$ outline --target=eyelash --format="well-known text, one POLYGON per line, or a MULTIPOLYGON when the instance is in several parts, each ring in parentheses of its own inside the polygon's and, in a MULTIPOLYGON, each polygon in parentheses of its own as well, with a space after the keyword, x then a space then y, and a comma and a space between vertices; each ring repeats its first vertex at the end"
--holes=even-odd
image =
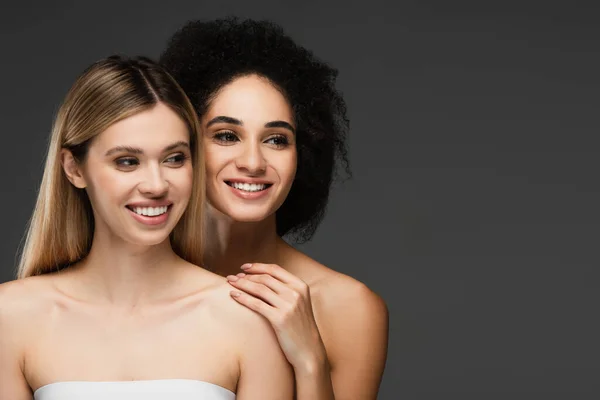
MULTIPOLYGON (((123 168, 127 169, 131 169, 138 165, 139 165, 139 159, 132 157, 122 157, 115 160, 116 165, 123 168)), ((176 167, 182 166, 190 157, 186 154, 182 153, 177 153, 179 154, 174 154, 166 158, 165 161, 171 164, 176 164, 176 167), (173 160, 170 162, 167 160, 173 160)))
POLYGON ((215 134, 214 133, 213 139, 218 142, 225 143, 230 143, 235 141, 239 141, 239 140, 233 131, 223 131, 215 134), (232 138, 235 140, 227 140, 230 139, 232 138))
POLYGON ((136 158, 130 157, 122 157, 124 158, 119 158, 115 160, 115 163, 120 167, 130 168, 134 166, 139 164, 139 162, 136 158))
POLYGON ((190 157, 186 154, 182 153, 178 153, 171 156, 166 159, 167 160, 175 159, 175 161, 173 161, 179 165, 183 165, 190 157))
MULTIPOLYGON (((232 131, 222 131, 214 134, 213 138, 215 141, 225 145, 230 145, 239 140, 236 134, 232 131), (235 140, 227 140, 232 138, 235 140)), ((267 143, 273 140, 277 140, 279 143, 269 143, 278 148, 284 148, 288 146, 289 142, 288 138, 284 135, 275 135, 268 138, 265 142, 267 143)))
POLYGON ((286 136, 282 135, 275 135, 277 136, 270 137, 267 141, 277 140, 279 142, 273 143, 271 144, 275 145, 278 148, 284 148, 288 146, 289 144, 288 138, 286 136))

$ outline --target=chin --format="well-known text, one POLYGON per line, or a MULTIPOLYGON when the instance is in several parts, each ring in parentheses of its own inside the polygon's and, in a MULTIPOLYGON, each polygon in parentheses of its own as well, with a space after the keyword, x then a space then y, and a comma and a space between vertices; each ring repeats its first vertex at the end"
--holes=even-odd
POLYGON ((259 222, 263 221, 264 220, 269 216, 264 214, 256 215, 249 215, 245 214, 243 215, 230 215, 230 218, 236 222, 248 223, 259 222))
POLYGON ((275 211, 270 209, 263 209, 251 207, 245 208, 234 205, 229 207, 225 207, 221 212, 232 220, 236 222, 249 223, 256 222, 260 222, 265 220, 275 213, 275 211))
POLYGON ((140 234, 132 234, 129 238, 129 242, 135 245, 142 246, 155 246, 160 244, 169 239, 169 234, 164 232, 147 232, 140 234))

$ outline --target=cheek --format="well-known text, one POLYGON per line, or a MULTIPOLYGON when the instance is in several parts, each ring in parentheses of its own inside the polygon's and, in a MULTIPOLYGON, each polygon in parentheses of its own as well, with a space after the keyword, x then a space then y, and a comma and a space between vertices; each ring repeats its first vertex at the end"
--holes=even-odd
POLYGON ((232 158, 232 152, 230 148, 218 146, 218 147, 213 144, 211 146, 210 144, 205 147, 204 158, 203 162, 205 163, 206 174, 209 181, 216 177, 216 176, 227 164, 232 158))
POLYGON ((295 149, 288 152, 290 153, 281 154, 277 161, 277 167, 279 176, 283 183, 291 185, 295 177, 297 169, 297 154, 295 149))
POLYGON ((179 168, 173 169, 168 171, 169 175, 169 180, 172 186, 173 186, 181 193, 185 195, 189 195, 191 193, 193 185, 193 179, 194 169, 193 164, 189 163, 179 168))
POLYGON ((97 207, 105 207, 104 202, 111 200, 117 200, 129 192, 131 186, 132 176, 129 174, 120 173, 116 171, 99 168, 92 176, 87 176, 86 180, 88 184, 87 190, 91 203, 97 207))

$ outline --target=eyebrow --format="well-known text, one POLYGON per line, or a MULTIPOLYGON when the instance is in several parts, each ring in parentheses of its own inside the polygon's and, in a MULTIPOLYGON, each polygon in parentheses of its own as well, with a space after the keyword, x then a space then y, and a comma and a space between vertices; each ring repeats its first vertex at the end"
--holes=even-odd
MULTIPOLYGON (((121 152, 125 152, 135 154, 143 154, 144 152, 142 149, 130 146, 117 146, 108 150, 105 154, 105 156, 109 156, 115 153, 121 152)), ((184 141, 178 141, 164 148, 161 152, 167 152, 179 147, 184 147, 189 148, 189 144, 184 141)))
POLYGON ((293 133, 295 134, 295 130, 292 125, 287 122, 279 120, 278 121, 274 121, 266 123, 265 126, 267 128, 284 128, 289 130, 293 133))
MULTIPOLYGON (((232 124, 234 125, 243 126, 243 121, 238 119, 226 116, 217 116, 209 121, 206 125, 207 128, 215 124, 222 123, 232 124)), ((279 120, 269 122, 264 125, 265 128, 283 128, 287 129, 293 133, 296 134, 294 127, 289 123, 285 121, 279 120)))
POLYGON ((215 124, 221 123, 225 123, 230 124, 242 126, 243 122, 240 120, 231 117, 223 116, 217 116, 209 121, 205 127, 209 127, 215 124))

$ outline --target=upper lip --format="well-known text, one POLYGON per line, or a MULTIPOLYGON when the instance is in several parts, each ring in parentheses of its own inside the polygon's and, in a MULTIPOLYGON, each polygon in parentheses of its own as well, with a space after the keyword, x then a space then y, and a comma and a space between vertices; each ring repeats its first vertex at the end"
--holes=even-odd
POLYGON ((160 207, 169 206, 173 204, 172 201, 169 201, 166 200, 162 201, 148 201, 132 203, 127 204, 128 207, 160 207))
POLYGON ((236 183, 261 184, 272 184, 272 182, 261 179, 238 178, 233 178, 235 179, 225 179, 225 182, 236 183))

